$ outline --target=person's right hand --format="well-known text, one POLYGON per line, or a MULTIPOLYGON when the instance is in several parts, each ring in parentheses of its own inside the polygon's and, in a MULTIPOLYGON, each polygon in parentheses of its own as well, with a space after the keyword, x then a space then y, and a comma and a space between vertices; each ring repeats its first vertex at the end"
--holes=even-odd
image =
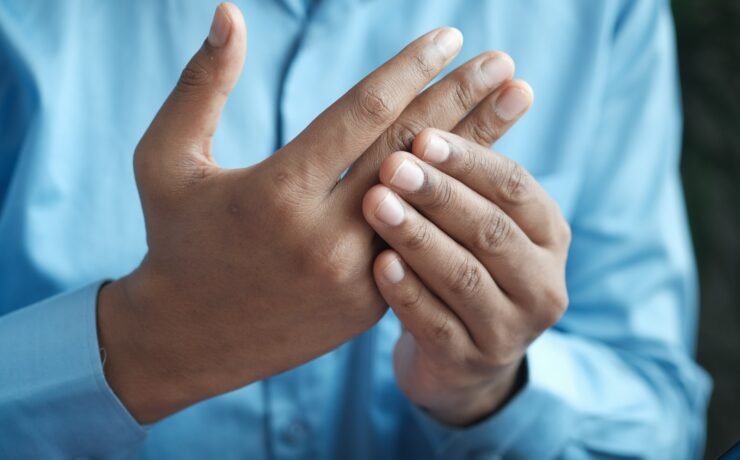
POLYGON ((513 64, 506 54, 488 52, 473 59, 419 95, 420 91, 459 53, 462 35, 454 29, 441 28, 422 36, 358 84, 311 123, 305 131, 265 161, 248 168, 224 171, 212 161, 211 142, 223 105, 242 68, 246 47, 246 29, 238 8, 225 4, 218 7, 209 37, 184 70, 180 80, 136 148, 134 167, 145 218, 149 251, 139 267, 129 275, 102 288, 98 306, 99 338, 107 356, 105 371, 109 384, 134 416, 142 423, 151 423, 196 402, 292 368, 334 348, 375 324, 387 308, 374 283, 371 268, 377 249, 374 234, 361 215, 361 197, 377 179, 377 166, 389 153, 408 147, 418 131, 429 126, 452 131, 486 145, 507 127, 492 122, 496 97, 511 83, 513 64), (352 165, 350 172, 340 181, 340 174, 352 165))

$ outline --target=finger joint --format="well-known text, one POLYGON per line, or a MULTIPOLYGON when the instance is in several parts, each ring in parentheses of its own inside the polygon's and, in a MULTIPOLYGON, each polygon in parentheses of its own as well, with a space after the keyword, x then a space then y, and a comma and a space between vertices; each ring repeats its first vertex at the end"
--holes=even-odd
POLYGON ((455 193, 453 183, 449 180, 437 177, 434 181, 434 185, 430 184, 431 194, 429 201, 425 207, 429 210, 445 210, 450 208, 455 197, 455 193))
POLYGON ((504 199, 511 204, 521 204, 525 202, 529 194, 529 182, 528 174, 521 165, 515 162, 511 161, 503 185, 504 199))
POLYGON ((188 93, 196 89, 198 89, 208 85, 212 80, 212 75, 208 68, 196 56, 189 62, 181 74, 176 88, 179 92, 188 93))
POLYGON ((483 224, 478 228, 474 239, 476 248, 484 253, 491 255, 500 252, 501 248, 507 243, 511 236, 512 230, 512 226, 509 217, 505 215, 502 211, 497 209, 489 214, 484 220, 483 224))
POLYGON ((481 159, 477 153, 470 148, 466 147, 462 156, 460 164, 459 173, 460 177, 465 178, 471 176, 475 171, 480 169, 482 165, 481 159))
POLYGON ((419 52, 415 54, 413 59, 414 67, 420 76, 427 80, 431 79, 434 75, 436 71, 436 67, 432 61, 431 62, 431 57, 424 47, 419 52))
POLYGON ((359 90, 356 102, 359 119, 364 120, 368 119, 373 122, 379 124, 384 124, 387 120, 392 119, 393 113, 390 94, 388 90, 382 86, 365 86, 359 90))
POLYGON ((467 109, 474 105, 477 99, 475 91, 471 87, 468 80, 464 79, 459 79, 454 82, 454 93, 455 102, 460 108, 467 109))
POLYGON ((470 260, 466 260, 451 270, 451 278, 449 284, 449 289, 451 293, 465 300, 472 300, 478 298, 483 288, 484 276, 482 268, 476 263, 470 260))
POLYGON ((422 128, 406 121, 398 121, 392 125, 392 126, 388 132, 388 147, 389 151, 394 151, 399 150, 410 151, 413 142, 416 136, 422 129, 422 128))
POLYGON ((432 334, 433 338, 436 343, 447 343, 451 341, 453 336, 453 330, 449 314, 437 314, 437 320, 432 327, 432 334))
POLYGON ((425 224, 418 225, 404 241, 404 246, 410 250, 415 251, 426 251, 431 245, 432 235, 430 226, 425 224))
POLYGON ((470 134, 473 140, 478 144, 488 147, 500 138, 501 134, 497 125, 484 119, 476 119, 471 123, 470 130, 470 134))
POLYGON ((403 293, 399 301, 399 307, 406 310, 415 310, 419 309, 422 305, 423 301, 423 288, 420 284, 415 287, 407 290, 403 293))

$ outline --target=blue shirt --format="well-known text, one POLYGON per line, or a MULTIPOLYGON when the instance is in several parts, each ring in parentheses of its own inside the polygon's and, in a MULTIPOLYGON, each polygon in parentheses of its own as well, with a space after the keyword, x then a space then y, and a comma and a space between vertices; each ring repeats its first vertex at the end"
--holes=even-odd
POLYGON ((487 49, 510 52, 518 66, 517 75, 530 82, 538 97, 532 110, 496 147, 531 171, 560 205, 574 232, 567 271, 570 307, 563 319, 534 342, 527 353, 525 385, 501 411, 467 429, 443 426, 408 402, 395 384, 390 357, 401 326, 390 312, 377 326, 338 349, 293 370, 203 402, 149 427, 139 426, 107 385, 102 369, 96 332, 96 296, 102 281, 124 275, 136 267, 146 250, 143 220, 132 171, 133 149, 189 59, 206 35, 216 2, 132 1, 124 2, 5 0, 0 9, 0 259, 0 458, 108 458, 393 459, 650 457, 679 459, 699 457, 703 445, 704 417, 710 381, 693 360, 697 309, 696 280, 678 172, 681 126, 673 29, 667 0, 491 0, 475 2, 444 0, 323 0, 308 11, 306 0, 238 0, 249 26, 249 54, 243 76, 229 99, 214 143, 216 160, 227 168, 259 162, 302 130, 316 115, 362 77, 418 35, 440 25, 454 25, 465 34, 465 46, 455 65, 487 49))

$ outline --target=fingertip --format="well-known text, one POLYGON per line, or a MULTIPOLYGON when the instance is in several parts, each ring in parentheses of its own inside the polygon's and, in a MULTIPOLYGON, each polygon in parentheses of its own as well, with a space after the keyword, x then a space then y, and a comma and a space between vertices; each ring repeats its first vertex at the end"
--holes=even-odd
POLYGON ((443 28, 450 30, 450 32, 456 35, 457 35, 457 40, 460 42, 461 46, 464 41, 464 36, 462 32, 457 28, 453 26, 446 26, 443 28))
POLYGON ((495 111, 498 117, 503 120, 509 122, 514 120, 520 117, 529 110, 534 100, 534 93, 532 88, 526 81, 520 80, 514 80, 504 88, 495 103, 495 111))
POLYGON ((383 284, 390 285, 396 284, 403 280, 406 271, 403 263, 398 253, 392 250, 385 250, 375 258, 374 270, 376 281, 383 284))
POLYGON ((379 177, 381 182, 386 185, 390 185, 391 180, 400 164, 408 157, 409 153, 402 151, 396 151, 384 159, 379 168, 379 177))
POLYGON ((387 194, 392 192, 389 188, 381 184, 377 184, 370 188, 365 194, 363 198, 362 205, 363 214, 364 214, 367 220, 369 220, 374 217, 374 214, 380 203, 386 198, 387 194))
POLYGON ((516 63, 512 57, 508 53, 501 51, 495 51, 493 52, 497 54, 501 57, 500 58, 505 60, 508 61, 508 65, 510 65, 510 76, 512 79, 516 72, 516 63))
POLYGON ((433 128, 423 128, 415 137, 412 142, 411 147, 411 153, 420 158, 422 158, 424 149, 429 139, 430 134, 432 134, 433 128))
POLYGON ((368 224, 377 230, 384 227, 394 227, 399 225, 404 221, 406 213, 400 199, 392 190, 385 186, 380 184, 373 187, 367 192, 363 198, 363 213, 368 224))
POLYGON ((426 128, 417 135, 412 144, 412 153, 419 158, 428 163, 441 163, 447 160, 450 154, 450 148, 449 143, 444 138, 450 134, 433 128, 426 128))
POLYGON ((513 59, 506 53, 499 51, 488 51, 482 55, 482 61, 479 65, 479 69, 482 78, 488 88, 495 89, 509 81, 513 78, 515 71, 515 65, 513 59))
POLYGON ((232 20, 224 4, 219 4, 215 10, 208 36, 206 41, 214 48, 220 48, 226 44, 231 34, 232 26, 232 20))
POLYGON ((517 88, 527 94, 530 98, 530 105, 534 100, 534 91, 530 84, 526 80, 517 79, 511 81, 510 87, 517 88))
POLYGON ((447 27, 441 27, 431 32, 431 36, 433 41, 445 57, 447 59, 451 59, 458 54, 462 47, 464 39, 462 32, 458 28, 446 26, 447 27))
POLYGON ((246 26, 245 19, 241 10, 238 6, 233 3, 228 2, 224 2, 219 5, 219 8, 223 8, 224 12, 228 15, 230 19, 235 32, 241 34, 245 35, 246 31, 246 26))
POLYGON ((216 7, 207 39, 207 43, 214 49, 218 49, 223 48, 227 51, 235 45, 239 48, 246 46, 246 25, 241 11, 235 4, 227 2, 223 2, 216 7))
POLYGON ((529 83, 525 81, 521 80, 517 80, 517 82, 520 82, 523 86, 525 90, 529 93, 530 99, 530 108, 533 103, 534 103, 535 99, 535 93, 533 89, 529 83))

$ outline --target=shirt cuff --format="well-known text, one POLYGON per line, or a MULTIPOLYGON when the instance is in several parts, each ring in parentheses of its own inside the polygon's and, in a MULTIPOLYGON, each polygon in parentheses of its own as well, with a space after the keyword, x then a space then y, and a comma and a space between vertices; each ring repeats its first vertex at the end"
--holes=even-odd
POLYGON ((97 282, 81 289, 53 297, 0 318, 0 372, 3 383, 0 387, 0 425, 4 427, 0 436, 1 450, 12 458, 64 458, 81 456, 108 457, 137 448, 144 440, 146 432, 127 411, 108 385, 103 374, 97 335, 96 308, 98 292, 103 282, 97 282))
POLYGON ((556 457, 564 448, 575 426, 576 418, 572 407, 547 388, 548 384, 544 379, 552 371, 553 358, 550 354, 545 340, 538 340, 531 345, 525 359, 525 383, 518 393, 502 408, 487 419, 465 428, 453 427, 441 423, 414 405, 414 416, 432 448, 436 458, 447 459, 492 460, 506 458, 539 458, 544 459, 556 457))

